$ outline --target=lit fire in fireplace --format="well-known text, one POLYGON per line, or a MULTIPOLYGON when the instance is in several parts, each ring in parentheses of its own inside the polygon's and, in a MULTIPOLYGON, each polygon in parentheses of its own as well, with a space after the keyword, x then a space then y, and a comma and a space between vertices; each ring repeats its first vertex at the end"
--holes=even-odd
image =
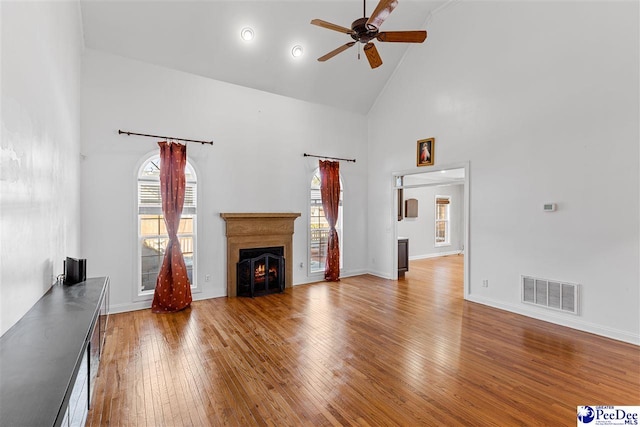
MULTIPOLYGON (((264 282, 266 273, 265 272, 265 264, 260 264, 255 267, 254 274, 254 279, 256 283, 264 282)), ((277 279, 278 275, 278 271, 276 266, 269 266, 269 280, 273 280, 277 279)))

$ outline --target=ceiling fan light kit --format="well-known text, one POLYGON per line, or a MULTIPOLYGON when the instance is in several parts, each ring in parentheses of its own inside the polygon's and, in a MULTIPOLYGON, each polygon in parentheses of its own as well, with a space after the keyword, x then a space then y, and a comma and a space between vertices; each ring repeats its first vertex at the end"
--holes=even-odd
MULTIPOLYGON (((350 29, 342 26, 318 19, 312 19, 311 24, 335 31, 350 35, 354 41, 339 47, 319 58, 318 61, 323 62, 350 48, 357 42, 364 44, 363 49, 372 69, 379 67, 383 62, 372 40, 376 39, 380 42, 422 43, 426 40, 427 32, 423 30, 409 31, 401 31, 379 32, 379 28, 384 21, 398 4, 398 0, 380 0, 377 6, 371 16, 357 19, 352 23, 350 29)), ((366 15, 366 0, 363 0, 364 15, 366 15)))

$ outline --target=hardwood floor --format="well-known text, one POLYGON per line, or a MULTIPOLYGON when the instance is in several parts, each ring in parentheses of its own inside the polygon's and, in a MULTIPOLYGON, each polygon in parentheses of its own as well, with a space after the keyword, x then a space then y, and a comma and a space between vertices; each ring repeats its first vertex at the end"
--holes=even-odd
POLYGON ((405 279, 395 282, 367 275, 343 279, 337 283, 322 283, 298 286, 283 293, 256 298, 223 298, 194 302, 191 309, 172 315, 154 315, 148 310, 112 315, 87 425, 148 426, 207 426, 211 425, 266 426, 326 426, 330 425, 387 426, 509 426, 514 425, 575 426, 577 405, 638 405, 640 401, 640 348, 634 346, 471 303, 462 299, 462 255, 412 262, 405 279))

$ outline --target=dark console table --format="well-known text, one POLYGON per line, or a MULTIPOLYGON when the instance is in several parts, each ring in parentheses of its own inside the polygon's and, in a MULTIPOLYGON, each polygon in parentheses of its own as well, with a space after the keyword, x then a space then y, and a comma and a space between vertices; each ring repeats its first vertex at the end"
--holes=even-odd
POLYGON ((55 285, 11 328, 0 339, 0 426, 37 426, 84 425, 90 402, 93 385, 104 340, 108 316, 109 298, 109 277, 88 279, 75 285, 55 285))
POLYGON ((398 238, 398 277, 401 278, 405 276, 405 272, 409 271, 409 238, 398 238))

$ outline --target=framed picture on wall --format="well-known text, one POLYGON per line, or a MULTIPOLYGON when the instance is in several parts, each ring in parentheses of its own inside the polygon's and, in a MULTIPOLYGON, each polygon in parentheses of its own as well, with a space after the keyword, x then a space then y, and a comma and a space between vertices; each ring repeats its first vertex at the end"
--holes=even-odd
POLYGON ((417 140, 417 166, 429 166, 434 164, 434 158, 435 138, 427 138, 429 139, 417 140))

